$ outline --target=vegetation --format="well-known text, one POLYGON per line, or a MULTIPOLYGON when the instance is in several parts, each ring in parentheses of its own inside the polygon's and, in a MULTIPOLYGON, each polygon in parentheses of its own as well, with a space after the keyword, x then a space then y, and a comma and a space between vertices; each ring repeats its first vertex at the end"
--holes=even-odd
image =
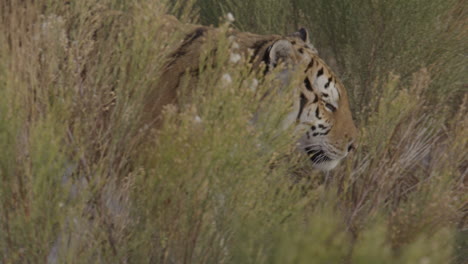
POLYGON ((38 1, 3 0, 0 4, 0 226, 0 263, 409 263, 466 263, 468 259, 468 194, 467 190, 468 140, 468 104, 466 71, 467 5, 461 0, 407 0, 403 1, 341 0, 249 1, 211 1, 118 0, 38 1), (264 91, 274 89, 276 81, 255 76, 246 65, 229 61, 228 38, 213 44, 221 51, 216 58, 206 54, 199 63, 206 64, 194 93, 181 93, 183 106, 165 108, 163 128, 155 130, 146 118, 142 104, 144 98, 158 87, 158 79, 165 57, 181 39, 181 34, 162 34, 162 14, 172 13, 187 21, 215 24, 226 30, 230 24, 222 18, 231 11, 236 19, 233 26, 253 32, 287 34, 302 26, 307 27, 318 50, 342 78, 348 90, 361 135, 358 150, 327 175, 313 170, 305 158, 294 151, 292 133, 277 130, 292 93, 274 91, 260 101, 264 91), (258 109, 262 109, 257 124, 249 122, 258 109))

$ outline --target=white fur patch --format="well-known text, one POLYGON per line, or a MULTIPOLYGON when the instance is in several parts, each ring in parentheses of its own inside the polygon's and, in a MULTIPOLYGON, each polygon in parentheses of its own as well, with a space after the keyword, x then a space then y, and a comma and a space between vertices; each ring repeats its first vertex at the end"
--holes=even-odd
POLYGON ((324 171, 328 171, 333 169, 338 165, 340 160, 332 160, 330 161, 323 162, 315 164, 314 163, 314 167, 320 170, 324 171))

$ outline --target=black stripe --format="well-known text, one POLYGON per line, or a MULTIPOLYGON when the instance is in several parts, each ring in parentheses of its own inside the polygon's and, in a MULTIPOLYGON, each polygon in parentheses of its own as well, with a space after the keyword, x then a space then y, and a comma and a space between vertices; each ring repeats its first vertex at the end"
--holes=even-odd
MULTIPOLYGON (((265 64, 265 66, 264 73, 262 74, 267 75, 265 74, 269 71, 270 57, 270 53, 272 46, 273 45, 269 46, 266 50, 262 59, 262 60, 265 64)), ((274 66, 276 66, 275 64, 274 66)))
POLYGON ((322 133, 319 133, 319 135, 327 135, 331 130, 332 129, 328 130, 322 133))
POLYGON ((304 70, 305 74, 309 69, 313 67, 314 63, 314 59, 312 58, 305 71, 304 70))
POLYGON ((311 127, 312 132, 313 131, 317 129, 316 128, 313 124, 311 127))
MULTIPOLYGON (((266 44, 270 41, 266 40, 261 40, 256 42, 255 42, 251 48, 253 49, 253 51, 252 55, 250 59, 250 63, 252 63, 259 54, 261 50, 264 46, 266 44)), ((265 59, 265 56, 262 58, 265 59)))
POLYGON ((317 78, 321 76, 323 73, 323 68, 319 68, 321 69, 317 72, 317 78))
POLYGON ((326 129, 324 128, 326 127, 321 124, 319 124, 318 127, 322 129, 326 129))
POLYGON ((306 78, 304 81, 304 83, 306 87, 307 90, 312 91, 313 91, 312 85, 311 84, 309 78, 306 78))
POLYGON ((324 87, 325 87, 326 90, 329 86, 332 79, 332 77, 329 77, 328 82, 326 83, 324 87))
POLYGON ((321 118, 319 115, 319 107, 317 106, 315 113, 315 114, 318 119, 322 119, 321 118))
POLYGON ((207 31, 208 29, 203 27, 199 27, 185 37, 180 47, 174 52, 170 55, 171 60, 169 62, 166 66, 166 68, 170 68, 177 60, 179 58, 183 56, 188 53, 187 49, 190 44, 197 39, 204 35, 207 31))
POLYGON ((191 42, 195 41, 195 40, 204 35, 205 31, 206 33, 208 29, 203 27, 199 27, 193 32, 187 35, 184 39, 179 49, 183 49, 187 46, 191 44, 191 42))
POLYGON ((303 109, 308 100, 307 99, 303 93, 301 93, 300 98, 300 108, 296 119, 299 120, 300 117, 303 111, 303 109))
POLYGON ((318 96, 314 93, 315 98, 314 99, 313 103, 317 103, 318 101, 318 96))
POLYGON ((323 98, 324 97, 328 97, 329 95, 326 93, 322 93, 323 98))

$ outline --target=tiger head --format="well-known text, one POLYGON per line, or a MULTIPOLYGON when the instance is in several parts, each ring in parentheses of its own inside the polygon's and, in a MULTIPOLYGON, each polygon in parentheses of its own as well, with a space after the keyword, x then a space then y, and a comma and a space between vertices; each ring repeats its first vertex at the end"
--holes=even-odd
MULTIPOLYGON (((357 130, 353 122, 346 91, 343 85, 330 69, 319 56, 315 48, 310 44, 308 34, 304 28, 289 36, 271 35, 260 35, 234 30, 228 30, 229 37, 233 42, 233 50, 238 49, 247 55, 254 68, 262 70, 264 74, 272 74, 284 84, 297 83, 297 78, 301 78, 300 85, 295 90, 295 98, 291 113, 285 118, 284 124, 289 127, 294 124, 299 138, 298 144, 299 149, 307 153, 314 166, 322 170, 332 170, 355 146, 355 140, 357 136, 357 130)), ((163 103, 154 104, 153 96, 149 96, 147 113, 160 113, 164 104, 175 102, 177 97, 177 88, 180 82, 180 77, 187 73, 187 69, 191 69, 190 73, 196 73, 199 66, 199 59, 202 48, 207 39, 215 38, 224 31, 215 28, 195 25, 186 25, 175 23, 176 19, 172 17, 170 25, 178 25, 183 32, 187 27, 187 34, 181 44, 169 57, 160 81, 166 88, 162 94, 157 95, 163 103)))
POLYGON ((296 130, 299 134, 298 147, 307 154, 315 167, 321 170, 331 170, 356 147, 355 142, 358 133, 352 118, 346 90, 342 83, 319 56, 316 50, 309 42, 308 34, 305 29, 301 29, 296 33, 287 37, 281 37, 271 42, 265 53, 263 61, 267 64, 267 71, 271 71, 280 64, 285 64, 284 70, 279 72, 279 78, 287 83, 298 70, 303 71, 301 82, 296 92, 296 97, 292 112, 288 116, 285 121, 289 125, 296 124, 296 130))

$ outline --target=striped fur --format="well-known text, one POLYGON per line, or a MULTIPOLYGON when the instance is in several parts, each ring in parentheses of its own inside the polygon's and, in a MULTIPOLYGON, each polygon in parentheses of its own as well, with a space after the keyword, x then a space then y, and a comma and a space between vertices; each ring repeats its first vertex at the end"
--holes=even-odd
MULTIPOLYGON (((253 66, 260 69, 261 65, 266 64, 265 74, 269 74, 271 70, 281 64, 286 64, 293 67, 287 67, 278 78, 284 79, 285 83, 289 82, 293 75, 300 69, 303 73, 304 80, 296 90, 297 96, 292 112, 285 119, 285 125, 296 125, 296 132, 300 133, 299 148, 307 153, 316 168, 323 170, 329 170, 335 167, 355 146, 354 142, 357 136, 357 130, 353 122, 346 91, 343 85, 332 71, 318 55, 316 49, 309 43, 307 30, 301 29, 290 36, 272 35, 260 35, 232 30, 228 32, 238 45, 238 50, 246 56, 250 55, 247 61, 253 64, 253 66)), ((188 72, 197 72, 201 48, 208 38, 216 38, 220 32, 216 28, 192 25, 179 27, 187 31, 185 38, 178 48, 168 57, 168 61, 163 71, 161 83, 164 88, 163 92, 159 91, 158 103, 150 102, 148 110, 155 116, 159 116, 163 105, 177 102, 177 90, 181 77, 188 72)), ((175 23, 173 18, 170 23, 175 23)))

